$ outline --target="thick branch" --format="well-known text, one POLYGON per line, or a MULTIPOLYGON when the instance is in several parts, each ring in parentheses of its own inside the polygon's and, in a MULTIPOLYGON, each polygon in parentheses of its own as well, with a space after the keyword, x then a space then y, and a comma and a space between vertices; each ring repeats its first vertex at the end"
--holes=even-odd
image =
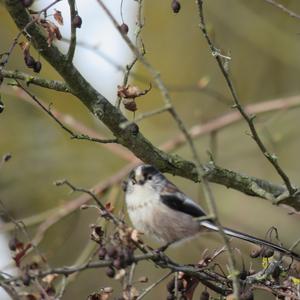
MULTIPOLYGON (((198 180, 197 167, 193 162, 185 160, 178 156, 168 154, 155 147, 140 133, 136 124, 132 124, 123 129, 120 125, 127 121, 120 111, 90 85, 73 65, 68 63, 66 57, 54 46, 48 46, 46 39, 38 25, 32 24, 27 31, 32 37, 32 42, 44 57, 57 71, 63 78, 72 91, 87 108, 112 131, 118 142, 130 150, 139 158, 146 162, 154 165, 163 172, 166 172, 196 181, 198 180)), ((266 191, 276 198, 280 193, 285 191, 285 188, 272 183, 255 178, 240 175, 240 174, 217 167, 209 166, 205 172, 208 180, 212 182, 218 183, 238 190, 249 195, 253 195, 267 199, 271 199, 270 195, 264 194, 262 189, 266 188, 266 191), (253 182, 258 185, 261 189, 253 188, 253 182)), ((21 31, 31 20, 31 18, 19 0, 5 0, 6 7, 21 31)), ((297 199, 291 200, 287 199, 284 203, 295 208, 296 210, 300 210, 300 203, 297 199)))

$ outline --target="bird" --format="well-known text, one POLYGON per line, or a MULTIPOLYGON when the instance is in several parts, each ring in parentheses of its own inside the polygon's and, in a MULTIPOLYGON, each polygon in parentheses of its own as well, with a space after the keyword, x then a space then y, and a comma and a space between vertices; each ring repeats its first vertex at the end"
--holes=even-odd
MULTIPOLYGON (((202 208, 165 177, 161 172, 152 165, 143 164, 132 169, 127 178, 123 183, 123 189, 125 193, 125 200, 129 217, 135 229, 149 237, 155 239, 163 245, 160 249, 164 251, 171 245, 181 242, 194 237, 199 233, 209 231, 218 232, 220 229, 213 220, 207 219, 203 220, 207 215, 202 208)), ((300 260, 300 255, 273 243, 227 227, 223 227, 223 232, 228 236, 236 238, 261 246, 267 247, 300 260)))

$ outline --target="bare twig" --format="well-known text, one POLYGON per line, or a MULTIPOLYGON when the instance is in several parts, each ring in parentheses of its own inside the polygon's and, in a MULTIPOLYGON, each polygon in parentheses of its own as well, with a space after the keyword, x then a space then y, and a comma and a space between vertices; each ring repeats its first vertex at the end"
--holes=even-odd
POLYGON ((289 15, 291 17, 295 18, 300 19, 300 15, 295 13, 296 12, 294 12, 287 8, 283 5, 273 0, 263 0, 266 2, 278 8, 289 15))
POLYGON ((72 63, 74 57, 76 46, 76 26, 73 25, 73 21, 77 13, 75 7, 75 0, 68 0, 69 5, 70 9, 70 20, 71 32, 71 36, 70 43, 67 55, 67 61, 68 63, 72 63))
POLYGON ((207 42, 209 47, 212 54, 215 58, 222 73, 230 91, 234 101, 234 108, 238 108, 237 109, 243 117, 247 123, 251 132, 252 137, 257 144, 259 148, 263 154, 273 166, 277 172, 284 182, 289 192, 290 196, 293 196, 297 190, 292 185, 288 177, 279 165, 278 162, 277 157, 269 152, 262 141, 258 134, 254 125, 254 116, 250 116, 244 109, 240 103, 236 92, 234 86, 224 65, 222 58, 219 54, 220 51, 214 46, 208 34, 204 17, 203 6, 203 0, 197 0, 199 14, 200 20, 200 27, 201 31, 207 42))
POLYGON ((19 87, 39 105, 42 109, 44 111, 57 123, 59 124, 62 129, 69 133, 72 139, 85 140, 92 141, 98 143, 116 143, 118 139, 100 139, 88 136, 89 135, 80 134, 82 135, 75 134, 72 130, 67 127, 51 112, 51 108, 49 107, 50 108, 45 107, 39 99, 25 88, 16 80, 18 87, 19 87))

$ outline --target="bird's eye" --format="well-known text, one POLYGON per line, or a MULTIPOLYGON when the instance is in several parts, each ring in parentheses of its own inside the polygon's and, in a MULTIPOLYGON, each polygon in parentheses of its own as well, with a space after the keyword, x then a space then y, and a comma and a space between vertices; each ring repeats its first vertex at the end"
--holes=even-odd
POLYGON ((132 185, 135 185, 136 183, 136 182, 133 178, 131 182, 132 182, 132 185))
POLYGON ((152 175, 148 175, 147 178, 148 180, 152 180, 152 175))

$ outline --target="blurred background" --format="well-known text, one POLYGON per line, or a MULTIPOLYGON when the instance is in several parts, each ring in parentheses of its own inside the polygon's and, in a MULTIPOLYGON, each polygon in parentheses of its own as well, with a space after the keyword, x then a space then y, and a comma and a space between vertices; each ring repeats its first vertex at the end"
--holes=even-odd
MULTIPOLYGON (((79 194, 70 194, 68 189, 54 186, 52 182, 65 177, 77 186, 89 188, 108 178, 129 162, 100 145, 89 142, 73 140, 46 115, 24 99, 24 95, 4 83, 0 88, 5 109, 0 116, 0 156, 10 152, 13 158, 0 169, 0 198, 11 218, 27 220, 30 237, 34 237, 40 224, 55 212, 56 208, 74 200, 79 194)), ((229 69, 242 104, 252 104, 300 95, 300 20, 291 17, 262 0, 229 0, 225 1, 212 0, 204 2, 208 30, 216 45, 223 53, 232 57, 229 69)), ((231 111, 231 98, 224 80, 199 30, 199 17, 194 1, 181 1, 181 11, 175 15, 171 9, 171 1, 150 0, 144 2, 145 27, 142 32, 147 58, 160 73, 171 93, 174 105, 188 128, 197 124, 204 124, 210 120, 231 111), (199 80, 207 84, 204 89, 199 89, 199 80)), ((91 83, 114 104, 117 98, 117 86, 122 84, 125 66, 132 62, 133 56, 95 0, 77 0, 77 9, 83 21, 82 28, 78 30, 77 38, 82 45, 76 47, 75 64, 91 83)), ((264 237, 268 229, 274 225, 278 230, 280 239, 287 248, 299 237, 299 217, 264 200, 250 197, 218 185, 211 184, 216 199, 220 218, 223 224, 259 237, 264 237)), ((281 180, 250 137, 245 122, 240 121, 214 133, 202 136, 195 141, 203 162, 209 161, 208 151, 212 152, 217 164, 226 168, 281 184, 281 180)), ((89 238, 89 224, 97 222, 97 212, 93 210, 77 210, 63 218, 47 231, 39 246, 40 251, 46 256, 51 266, 68 265, 84 261, 94 250, 89 238)), ((269 150, 276 153, 280 164, 295 185, 299 185, 299 111, 297 107, 258 115, 256 121, 258 131, 269 150)), ((53 108, 75 119, 103 135, 110 136, 105 127, 95 119, 79 101, 70 95, 44 89, 31 85, 29 89, 47 103, 53 103, 53 108)), ((84 299, 92 292, 104 286, 114 285, 116 296, 121 285, 106 277, 102 270, 89 270, 79 275, 68 288, 63 299, 84 299)), ((178 127, 168 114, 161 114, 142 121, 139 125, 142 132, 157 146, 179 134, 178 127)), ((216 249, 222 245, 219 237, 211 234, 189 243, 189 247, 178 247, 167 252, 176 262, 191 263, 198 261, 204 249, 216 249)), ((1 53, 7 51, 18 31, 1 1, 0 10, 0 25, 1 53)), ((146 96, 137 100, 138 108, 136 115, 161 107, 163 102, 159 91, 154 87, 146 96)), ((136 28, 137 3, 132 0, 123 0, 123 20, 129 27, 129 36, 134 39, 136 28)), ((190 196, 206 208, 200 186, 186 179, 171 177, 173 181, 190 196)), ((131 82, 142 90, 147 88, 153 80, 142 66, 137 62, 131 82)), ((144 262, 139 265, 136 276, 147 273, 151 282, 167 271, 154 268, 151 263, 144 262)), ((31 72, 24 64, 20 48, 16 48, 6 69, 31 72)), ((103 201, 114 201, 116 208, 123 208, 123 194, 117 185, 104 196, 103 201)), ((65 23, 60 28, 64 38, 69 38, 69 15, 67 1, 63 0, 56 8, 62 11, 65 23)), ((59 76, 43 59, 40 77, 60 80, 59 76)), ((167 293, 165 285, 161 284, 144 299, 164 299, 167 293)), ((110 1, 106 0, 107 5, 121 24, 120 0, 110 1)), ((251 245, 234 240, 234 245, 239 247, 247 265, 251 245)), ((300 2, 296 0, 287 0, 283 3, 292 10, 300 14, 300 2)), ((183 146, 175 152, 187 159, 192 159, 190 148, 183 146)), ((1 232, 8 237, 19 233, 10 227, 1 225, 1 232)), ((35 10, 44 7, 52 1, 40 0, 35 3, 35 10)), ((259 299, 269 299, 265 292, 257 292, 259 299)), ((67 45, 64 41, 56 44, 66 51, 67 45)), ((131 112, 124 112, 131 121, 134 117, 131 112)), ((12 267, 12 262, 7 262, 5 271, 12 267)), ((8 222, 7 213, 3 214, 3 221, 8 222)), ((31 49, 33 56, 37 58, 39 54, 31 49)), ((222 262, 226 265, 226 255, 222 262)))

